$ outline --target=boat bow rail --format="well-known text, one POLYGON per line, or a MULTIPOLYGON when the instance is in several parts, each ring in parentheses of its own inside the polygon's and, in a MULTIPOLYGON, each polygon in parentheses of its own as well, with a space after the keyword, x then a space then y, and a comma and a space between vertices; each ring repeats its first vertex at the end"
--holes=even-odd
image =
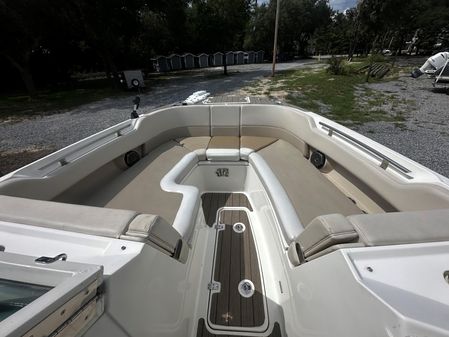
POLYGON ((398 171, 405 177, 408 179, 413 179, 413 177, 409 175, 412 171, 410 170, 391 158, 382 153, 378 150, 366 144, 360 140, 342 131, 335 127, 329 125, 323 122, 319 122, 319 124, 328 130, 329 137, 332 137, 334 134, 339 136, 356 145, 365 151, 369 153, 380 160, 380 167, 385 170, 390 166, 391 166, 398 171))

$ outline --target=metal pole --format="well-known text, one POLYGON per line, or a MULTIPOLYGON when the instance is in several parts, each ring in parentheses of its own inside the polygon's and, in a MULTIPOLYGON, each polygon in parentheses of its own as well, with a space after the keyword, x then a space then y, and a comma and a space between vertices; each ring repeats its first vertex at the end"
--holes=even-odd
POLYGON ((276 76, 275 75, 276 58, 277 50, 278 29, 279 19, 280 1, 282 0, 277 0, 276 9, 275 27, 274 40, 273 52, 272 71, 272 77, 276 76))

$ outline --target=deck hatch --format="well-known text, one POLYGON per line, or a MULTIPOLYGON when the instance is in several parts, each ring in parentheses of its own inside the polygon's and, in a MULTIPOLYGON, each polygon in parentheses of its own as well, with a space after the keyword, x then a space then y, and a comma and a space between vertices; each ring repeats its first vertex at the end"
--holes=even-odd
POLYGON ((252 211, 252 207, 248 199, 245 194, 241 193, 204 193, 202 196, 202 206, 206 223, 209 227, 213 226, 216 220, 217 212, 220 208, 225 207, 244 207, 252 211))
POLYGON ((218 211, 218 224, 224 224, 224 230, 217 231, 215 252, 214 267, 212 282, 220 282, 220 291, 210 291, 209 312, 209 321, 214 329, 239 331, 246 330, 255 332, 265 330, 268 325, 268 319, 266 305, 265 292, 262 282, 261 272, 255 243, 247 210, 243 208, 238 209, 225 207, 218 211), (237 224, 237 232, 235 229, 237 224))

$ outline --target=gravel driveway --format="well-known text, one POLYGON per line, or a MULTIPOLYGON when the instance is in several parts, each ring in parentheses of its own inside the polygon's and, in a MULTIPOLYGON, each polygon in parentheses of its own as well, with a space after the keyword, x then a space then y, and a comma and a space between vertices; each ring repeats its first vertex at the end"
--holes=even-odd
MULTIPOLYGON (((433 89, 432 80, 423 75, 417 79, 412 79, 407 72, 399 76, 398 80, 367 85, 371 89, 391 97, 397 102, 407 102, 408 109, 402 109, 403 122, 370 122, 360 125, 353 125, 352 129, 404 155, 449 178, 449 96, 444 89, 433 89)), ((413 59, 408 61, 410 65, 421 66, 425 59, 413 59)))
MULTIPOLYGON (((19 122, 0 122, 0 176, 52 152, 116 124, 129 118, 132 108, 132 100, 136 94, 131 94, 126 97, 106 99, 84 105, 67 112, 25 119, 19 122)), ((150 112, 156 108, 180 102, 197 90, 206 90, 215 95, 223 95, 230 94, 238 89, 248 85, 255 80, 271 74, 271 64, 249 64, 251 65, 228 66, 229 76, 223 77, 221 68, 209 68, 184 74, 178 74, 166 75, 152 83, 150 90, 140 95, 141 101, 139 113, 150 112)), ((276 69, 281 70, 295 69, 313 64, 314 60, 301 60, 301 61, 278 64, 276 69)))

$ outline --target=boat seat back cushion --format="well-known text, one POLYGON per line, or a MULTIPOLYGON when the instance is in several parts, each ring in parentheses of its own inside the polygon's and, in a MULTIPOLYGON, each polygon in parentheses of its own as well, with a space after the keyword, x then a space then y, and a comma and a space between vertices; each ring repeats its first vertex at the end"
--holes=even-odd
POLYGON ((237 136, 215 136, 210 139, 206 153, 207 159, 210 161, 240 161, 240 138, 237 136))
POLYGON ((210 128, 211 136, 233 136, 237 137, 240 136, 240 106, 237 105, 233 106, 210 106, 210 128))
POLYGON ((380 246, 449 241, 449 209, 409 212, 401 212, 355 215, 345 217, 339 214, 332 214, 318 217, 312 220, 296 240, 301 251, 298 253, 308 260, 318 257, 342 248, 369 246, 380 246))
POLYGON ((140 160, 140 161, 106 184, 99 190, 86 197, 84 203, 92 206, 103 207, 118 209, 129 209, 144 214, 157 214, 166 219, 169 223, 173 223, 182 200, 182 195, 175 193, 165 192, 160 185, 161 179, 187 154, 191 151, 173 141, 171 141, 162 145, 140 160))
POLYGON ((352 224, 359 235, 360 241, 367 246, 374 246, 419 243, 445 241, 449 241, 449 209, 409 212, 400 212, 349 216, 348 219, 352 224))
POLYGON ((179 234, 169 223, 159 216, 146 214, 139 214, 130 223, 125 234, 119 238, 123 239, 146 242, 149 241, 170 255, 174 254, 181 239, 179 234))
POLYGON ((270 137, 248 136, 240 136, 240 158, 243 160, 248 160, 249 156, 252 152, 256 152, 270 145, 278 140, 277 138, 270 137))
POLYGON ((211 137, 207 136, 202 136, 204 137, 188 137, 176 139, 177 142, 181 145, 187 149, 196 153, 198 157, 198 159, 202 161, 207 159, 206 156, 206 150, 208 147, 211 137))
POLYGON ((298 240, 303 256, 307 258, 323 250, 335 245, 354 242, 358 240, 358 234, 351 223, 347 219, 347 218, 340 214, 331 214, 329 215, 319 216, 312 220, 311 222, 298 237, 298 240))
POLYGON ((76 232, 87 234, 117 238, 121 236, 131 222, 138 214, 134 211, 77 205, 55 202, 5 196, 0 196, 0 220, 10 222, 76 232))

